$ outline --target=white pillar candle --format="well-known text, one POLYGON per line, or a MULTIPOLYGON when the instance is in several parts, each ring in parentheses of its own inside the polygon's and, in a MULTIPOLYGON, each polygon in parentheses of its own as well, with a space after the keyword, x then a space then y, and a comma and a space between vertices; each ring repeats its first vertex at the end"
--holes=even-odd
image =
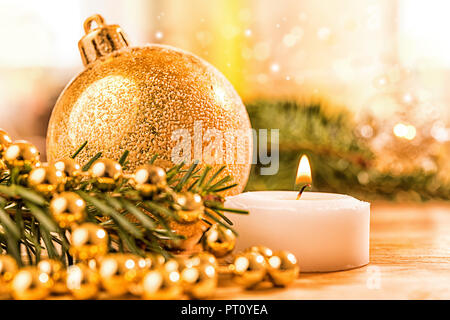
POLYGON ((225 207, 249 210, 249 215, 233 215, 234 226, 239 234, 236 250, 242 250, 253 245, 263 245, 275 250, 288 250, 295 254, 302 272, 322 272, 343 270, 357 267, 368 264, 369 256, 370 203, 361 201, 346 195, 328 193, 304 192, 300 199, 296 200, 297 192, 291 191, 260 191, 243 193, 226 199, 225 207))

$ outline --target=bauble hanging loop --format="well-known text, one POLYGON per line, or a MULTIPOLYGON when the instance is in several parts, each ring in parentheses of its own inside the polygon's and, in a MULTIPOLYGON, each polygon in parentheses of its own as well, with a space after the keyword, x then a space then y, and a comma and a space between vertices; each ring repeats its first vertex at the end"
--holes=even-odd
POLYGON ((86 19, 83 25, 85 34, 78 44, 83 64, 86 66, 95 61, 116 51, 128 46, 128 41, 126 36, 122 30, 118 25, 107 25, 103 17, 98 14, 96 14, 86 19), (94 22, 97 26, 96 28, 92 28, 94 22))

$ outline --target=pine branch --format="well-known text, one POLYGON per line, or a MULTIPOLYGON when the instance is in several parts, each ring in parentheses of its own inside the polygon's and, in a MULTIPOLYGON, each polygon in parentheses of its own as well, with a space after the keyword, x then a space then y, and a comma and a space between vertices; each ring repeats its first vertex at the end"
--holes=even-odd
MULTIPOLYGON (((167 181, 171 187, 154 198, 143 198, 137 190, 129 183, 128 178, 123 178, 113 191, 107 192, 98 189, 93 178, 82 179, 79 183, 66 185, 66 191, 75 191, 86 203, 86 221, 103 226, 111 236, 109 240, 109 251, 126 251, 141 255, 145 254, 144 250, 157 252, 167 257, 172 256, 163 245, 163 241, 186 239, 183 235, 173 231, 170 226, 170 221, 180 219, 174 210, 174 194, 186 190, 205 196, 211 195, 220 202, 204 200, 206 223, 216 222, 235 232, 231 227, 232 222, 223 212, 243 213, 242 210, 227 209, 222 207, 219 192, 233 188, 236 184, 225 185, 231 180, 229 176, 217 179, 225 167, 213 172, 211 167, 199 168, 198 163, 194 162, 186 170, 183 163, 174 166, 166 171, 167 181)), ((69 255, 70 241, 49 212, 50 196, 41 194, 27 186, 23 175, 31 171, 31 166, 21 170, 14 168, 8 171, 0 171, 0 226, 4 230, 0 237, 0 250, 10 254, 14 257, 19 265, 36 264, 45 256, 58 259, 67 264, 73 264, 73 258, 69 255)), ((103 155, 100 151, 81 168, 86 173, 94 162, 103 155)), ((125 151, 117 162, 126 167, 129 152, 125 151)), ((86 141, 70 157, 74 159, 86 146, 86 141)), ((148 163, 153 164, 157 158, 155 154, 148 163)))

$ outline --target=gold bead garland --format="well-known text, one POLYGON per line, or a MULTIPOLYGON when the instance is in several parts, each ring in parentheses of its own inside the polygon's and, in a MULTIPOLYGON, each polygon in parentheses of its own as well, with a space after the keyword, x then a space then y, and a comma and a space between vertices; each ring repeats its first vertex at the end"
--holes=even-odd
POLYGON ((214 224, 203 234, 202 251, 187 257, 165 258, 161 254, 148 253, 143 257, 128 253, 109 253, 107 229, 86 220, 86 201, 76 193, 69 190, 68 184, 88 180, 102 190, 111 191, 126 178, 138 193, 145 199, 151 199, 163 192, 173 198, 172 208, 178 218, 169 222, 174 228, 188 228, 201 222, 205 208, 202 195, 192 192, 175 192, 168 186, 165 171, 154 165, 141 166, 131 177, 125 177, 118 162, 107 159, 97 159, 87 172, 83 172, 74 159, 62 159, 48 164, 39 162, 39 153, 33 145, 24 141, 13 142, 5 132, 0 129, 0 159, 9 166, 0 170, 19 168, 19 174, 28 185, 48 200, 50 215, 60 228, 70 232, 70 253, 76 261, 66 269, 59 260, 43 259, 37 265, 19 269, 15 260, 9 255, 0 254, 0 297, 11 296, 16 299, 45 299, 51 294, 70 294, 76 299, 95 299, 103 292, 110 297, 118 297, 130 294, 145 299, 179 299, 184 294, 191 298, 202 299, 211 297, 219 284, 219 278, 224 271, 232 276, 233 280, 244 287, 250 289, 265 281, 277 286, 287 286, 298 277, 299 269, 296 258, 287 251, 274 252, 269 248, 262 246, 254 246, 234 256, 233 262, 225 267, 221 259, 230 254, 235 247, 236 237, 232 231, 219 224, 214 224))
MULTIPOLYGON (((12 266, 6 278, 12 283, 11 291, 15 299, 45 299, 51 292, 59 294, 69 292, 76 299, 92 299, 97 297, 104 289, 108 297, 116 298, 130 294, 146 299, 180 299, 185 293, 189 298, 202 299, 213 297, 219 283, 219 277, 223 272, 216 259, 208 253, 203 252, 187 258, 174 258, 163 261, 162 256, 152 255, 146 258, 131 254, 115 253, 104 255, 100 258, 98 264, 80 263, 70 266, 66 271, 58 261, 49 259, 41 261, 36 268, 30 267, 19 270, 13 267, 15 262, 11 257, 3 255, 0 260, 0 271, 5 270, 1 264, 3 260, 10 262, 12 266)), ((254 289, 261 283, 270 281, 274 286, 286 286, 293 282, 298 277, 299 269, 296 259, 292 254, 286 251, 276 252, 268 259, 261 254, 253 250, 246 250, 235 256, 232 263, 227 266, 227 270, 231 271, 232 279, 238 284, 248 289, 254 289)))

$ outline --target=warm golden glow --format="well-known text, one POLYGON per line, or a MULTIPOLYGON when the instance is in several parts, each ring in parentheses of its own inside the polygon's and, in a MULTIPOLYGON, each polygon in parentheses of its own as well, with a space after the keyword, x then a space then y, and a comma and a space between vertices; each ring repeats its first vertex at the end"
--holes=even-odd
POLYGON ((311 184, 312 182, 311 168, 310 167, 309 161, 306 155, 302 155, 299 164, 296 177, 296 184, 311 184))

